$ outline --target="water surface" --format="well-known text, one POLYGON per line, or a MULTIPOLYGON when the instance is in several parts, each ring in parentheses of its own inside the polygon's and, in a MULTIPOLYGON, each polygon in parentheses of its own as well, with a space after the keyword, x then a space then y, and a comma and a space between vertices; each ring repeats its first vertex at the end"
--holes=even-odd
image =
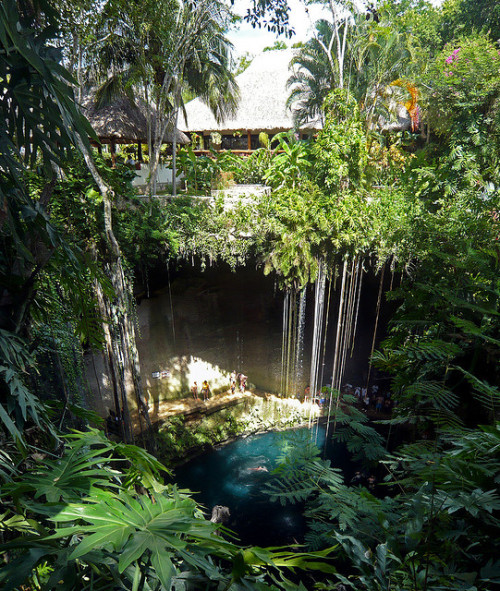
MULTIPOLYGON (((206 507, 209 516, 214 505, 223 505, 229 507, 231 514, 231 521, 225 525, 236 533, 243 544, 265 546, 303 543, 306 529, 306 522, 302 515, 303 505, 291 505, 283 506, 279 503, 271 503, 268 495, 264 492, 265 484, 273 478, 272 472, 276 467, 279 459, 290 445, 300 445, 311 436, 306 428, 283 432, 272 432, 240 439, 200 456, 175 470, 175 480, 181 488, 188 488, 193 491, 200 491, 194 498, 206 507)), ((318 430, 317 445, 332 461, 332 466, 347 467, 345 453, 338 447, 328 446, 324 451, 325 429, 320 426, 318 430)))

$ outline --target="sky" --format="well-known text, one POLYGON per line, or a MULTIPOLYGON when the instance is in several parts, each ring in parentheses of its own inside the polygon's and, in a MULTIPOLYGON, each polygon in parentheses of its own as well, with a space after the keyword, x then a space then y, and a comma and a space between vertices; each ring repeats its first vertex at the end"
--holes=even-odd
MULTIPOLYGON (((253 29, 252 26, 244 21, 240 24, 238 30, 230 33, 228 36, 234 46, 236 56, 240 56, 248 53, 252 55, 256 55, 262 51, 265 47, 274 45, 276 40, 284 41, 289 47, 294 43, 301 41, 305 41, 311 37, 309 33, 312 29, 312 23, 320 17, 321 12, 321 8, 317 6, 311 6, 309 10, 310 16, 306 14, 303 2, 300 0, 289 0, 289 4, 291 8, 290 15, 290 22, 296 33, 291 39, 287 39, 284 35, 278 36, 263 29, 253 29)), ((246 10, 251 4, 249 0, 235 0, 235 12, 242 16, 246 15, 246 10)))
MULTIPOLYGON (((313 28, 313 23, 320 18, 324 8, 317 5, 309 6, 309 14, 306 13, 303 1, 299 0, 289 0, 290 10, 290 22, 296 33, 290 40, 283 36, 278 36, 263 29, 253 29, 250 24, 244 21, 240 24, 239 29, 231 32, 228 36, 234 46, 234 53, 236 58, 248 53, 254 56, 262 52, 265 47, 274 45, 276 40, 284 41, 289 48, 294 43, 308 40, 311 36, 311 32, 313 28)), ((251 4, 250 0, 235 0, 234 6, 235 12, 242 16, 246 15, 246 10, 251 4)), ((443 0, 430 0, 433 4, 438 5, 442 4, 443 0)))

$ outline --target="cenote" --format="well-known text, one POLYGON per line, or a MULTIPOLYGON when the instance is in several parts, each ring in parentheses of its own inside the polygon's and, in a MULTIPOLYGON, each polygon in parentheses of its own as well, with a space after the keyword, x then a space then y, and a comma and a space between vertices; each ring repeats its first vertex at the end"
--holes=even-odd
POLYGON ((331 459, 333 467, 341 468, 348 479, 352 470, 343 446, 327 441, 325 447, 325 427, 320 425, 317 429, 300 428, 286 431, 272 432, 241 438, 202 455, 177 468, 174 476, 179 488, 187 488, 195 493, 195 499, 205 507, 209 516, 214 505, 228 506, 232 517, 225 525, 235 533, 243 545, 265 546, 299 544, 303 543, 306 530, 306 521, 303 515, 303 504, 298 504, 282 506, 279 502, 271 502, 265 486, 270 482, 281 457, 292 447, 314 438, 323 458, 331 459))

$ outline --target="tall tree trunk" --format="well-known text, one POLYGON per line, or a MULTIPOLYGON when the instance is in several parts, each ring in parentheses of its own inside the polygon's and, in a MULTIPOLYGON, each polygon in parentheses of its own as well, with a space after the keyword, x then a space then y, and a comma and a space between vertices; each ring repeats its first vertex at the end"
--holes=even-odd
POLYGON ((178 88, 176 93, 175 112, 173 131, 172 156, 172 193, 174 197, 177 195, 176 177, 177 175, 176 165, 177 147, 177 131, 178 119, 180 100, 180 88, 178 88))
POLYGON ((155 136, 153 143, 153 151, 150 157, 150 179, 147 190, 148 194, 151 195, 155 194, 157 189, 157 176, 161 153, 161 147, 169 124, 173 118, 173 113, 166 117, 162 117, 157 113, 156 117, 155 136))
POLYGON ((116 381, 116 389, 122 401, 123 408, 125 431, 124 435, 127 441, 133 439, 133 427, 131 423, 129 405, 131 401, 137 407, 139 424, 142 428, 143 418, 150 433, 152 428, 147 405, 143 395, 139 359, 136 346, 135 327, 131 317, 131 287, 126 280, 123 268, 121 251, 112 228, 112 215, 110 195, 112 191, 103 180, 96 168, 90 155, 82 144, 80 148, 83 154, 87 165, 98 187, 103 199, 104 215, 104 227, 108 250, 107 256, 108 262, 105 269, 114 289, 112 302, 101 292, 102 300, 100 306, 104 315, 104 328, 106 343, 106 350, 112 374, 111 378, 116 381))
POLYGON ((100 315, 103 320, 103 327, 105 351, 104 350, 105 366, 109 373, 109 377, 112 388, 116 415, 121 418, 121 425, 122 435, 125 442, 129 443, 133 443, 133 436, 128 405, 127 393, 124 387, 124 382, 118 364, 118 357, 115 353, 114 342, 111 331, 112 323, 112 313, 108 301, 104 295, 101 285, 96 280, 95 288, 99 309, 100 315))

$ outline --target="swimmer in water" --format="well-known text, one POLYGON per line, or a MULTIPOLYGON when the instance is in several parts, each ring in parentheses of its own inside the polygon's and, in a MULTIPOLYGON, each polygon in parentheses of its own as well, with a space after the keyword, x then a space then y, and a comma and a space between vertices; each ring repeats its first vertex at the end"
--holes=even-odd
POLYGON ((250 471, 263 471, 268 472, 268 469, 264 466, 259 466, 257 467, 247 469, 250 471))

